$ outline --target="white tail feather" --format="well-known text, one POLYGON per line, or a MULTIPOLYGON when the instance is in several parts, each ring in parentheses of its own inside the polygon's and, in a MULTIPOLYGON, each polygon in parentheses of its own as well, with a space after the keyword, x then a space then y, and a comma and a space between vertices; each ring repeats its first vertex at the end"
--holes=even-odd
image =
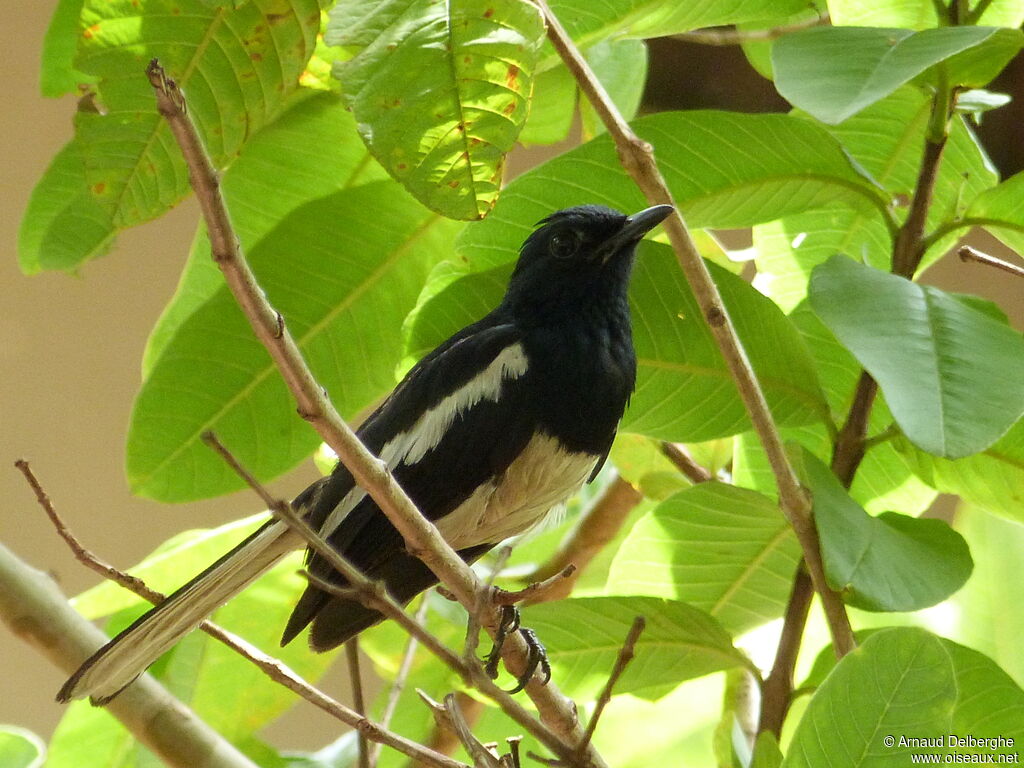
POLYGON ((276 522, 263 528, 197 577, 180 588, 167 599, 114 638, 88 659, 64 685, 57 698, 62 701, 90 696, 94 704, 102 704, 114 697, 161 655, 202 622, 210 614, 237 594, 289 552, 301 546, 301 539, 283 524, 276 522))

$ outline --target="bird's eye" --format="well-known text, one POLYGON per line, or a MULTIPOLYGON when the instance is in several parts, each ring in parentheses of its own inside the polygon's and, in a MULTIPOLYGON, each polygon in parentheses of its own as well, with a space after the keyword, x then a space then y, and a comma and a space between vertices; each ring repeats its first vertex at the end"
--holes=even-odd
POLYGON ((578 233, 574 229, 556 233, 549 238, 549 251, 554 258, 561 259, 565 259, 571 257, 576 251, 579 245, 580 238, 578 233))

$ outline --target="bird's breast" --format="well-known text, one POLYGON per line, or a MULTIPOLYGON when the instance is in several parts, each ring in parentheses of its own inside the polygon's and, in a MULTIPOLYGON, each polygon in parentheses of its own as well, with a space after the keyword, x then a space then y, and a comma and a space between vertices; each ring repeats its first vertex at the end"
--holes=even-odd
POLYGON ((454 510, 437 522, 437 527, 447 541, 457 550, 485 543, 496 544, 504 539, 526 532, 545 518, 549 511, 563 504, 582 487, 594 469, 600 457, 591 453, 568 450, 558 439, 539 430, 504 471, 482 485, 454 510))

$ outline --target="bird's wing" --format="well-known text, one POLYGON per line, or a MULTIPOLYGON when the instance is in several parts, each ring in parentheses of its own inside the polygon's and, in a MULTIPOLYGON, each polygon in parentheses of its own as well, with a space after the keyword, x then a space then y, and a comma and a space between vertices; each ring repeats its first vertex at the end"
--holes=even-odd
MULTIPOLYGON (((530 402, 529 363, 516 326, 509 323, 479 323, 468 328, 419 362, 359 431, 360 437, 372 451, 385 461, 404 490, 428 518, 436 521, 448 514, 480 488, 505 471, 533 437, 538 419, 530 402)), ((298 500, 311 509, 311 523, 319 528, 330 543, 370 576, 405 551, 401 536, 342 466, 318 488, 298 500)), ((299 602, 284 635, 286 641, 299 632, 327 602, 327 596, 311 587, 299 602)), ((327 563, 313 553, 308 560, 312 574, 340 584, 342 580, 327 563)))

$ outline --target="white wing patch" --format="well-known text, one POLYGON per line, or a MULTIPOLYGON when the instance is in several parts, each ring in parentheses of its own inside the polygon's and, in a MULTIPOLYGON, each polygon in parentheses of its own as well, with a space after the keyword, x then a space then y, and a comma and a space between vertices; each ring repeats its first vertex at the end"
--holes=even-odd
POLYGON ((457 416, 483 400, 498 401, 504 381, 516 380, 527 372, 528 364, 526 355, 521 344, 515 343, 501 351, 485 369, 468 382, 421 415, 410 429, 397 435, 382 448, 380 458, 393 468, 400 463, 411 465, 416 463, 439 444, 457 416))
POLYGON ((537 431, 524 450, 501 476, 477 489, 466 501, 435 524, 443 536, 456 550, 486 543, 497 543, 505 539, 525 532, 544 519, 548 512, 564 503, 581 488, 597 464, 598 458, 592 454, 567 451, 555 437, 537 431))
MULTIPOLYGON (((414 465, 438 445, 458 415, 484 400, 498 401, 504 381, 515 381, 528 371, 527 357, 521 344, 515 343, 502 350, 487 367, 468 382, 422 414, 409 429, 396 435, 383 446, 379 456, 393 472, 399 464, 414 465)), ((341 501, 328 517, 320 530, 322 536, 329 536, 353 508, 362 501, 367 492, 356 485, 341 501)))

